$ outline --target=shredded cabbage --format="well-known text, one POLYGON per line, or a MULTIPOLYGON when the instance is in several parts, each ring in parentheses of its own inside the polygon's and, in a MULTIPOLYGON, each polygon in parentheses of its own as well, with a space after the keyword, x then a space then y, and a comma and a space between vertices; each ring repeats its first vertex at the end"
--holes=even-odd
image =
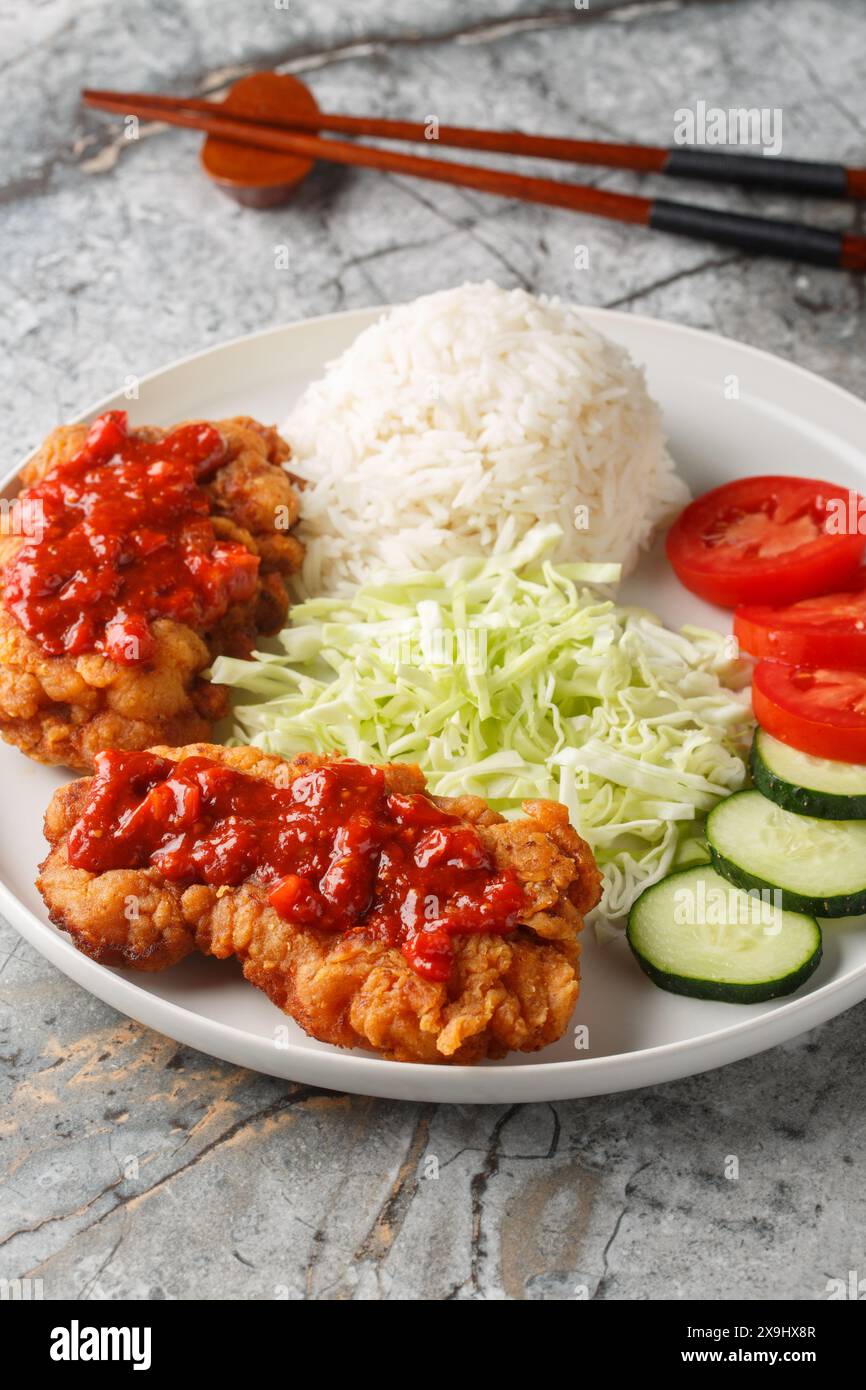
POLYGON ((701 857, 701 820, 719 799, 742 786, 746 775, 744 758, 752 724, 742 671, 719 634, 694 628, 673 632, 642 608, 624 607, 581 584, 608 585, 618 578, 618 565, 552 563, 544 558, 561 536, 557 526, 537 526, 509 553, 453 560, 434 572, 394 573, 341 597, 314 599, 293 608, 293 624, 278 637, 282 653, 257 652, 249 662, 219 657, 212 678, 256 697, 234 708, 234 738, 280 754, 338 751, 363 761, 417 761, 437 794, 477 793, 505 814, 517 812, 524 798, 552 798, 565 804, 576 830, 588 840, 604 873, 604 895, 599 911, 608 921, 623 917, 639 892, 678 863, 701 857))

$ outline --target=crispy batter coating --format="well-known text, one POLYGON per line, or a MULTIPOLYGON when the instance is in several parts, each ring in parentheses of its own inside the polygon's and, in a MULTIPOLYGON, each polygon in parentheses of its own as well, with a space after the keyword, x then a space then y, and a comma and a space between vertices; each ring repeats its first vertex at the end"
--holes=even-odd
MULTIPOLYGON (((207 486, 217 537, 240 542, 261 559, 257 591, 249 601, 232 605, 222 619, 206 632, 165 618, 151 624, 157 646, 152 659, 135 666, 118 665, 99 653, 59 657, 46 654, 0 601, 0 735, 36 760, 89 771, 95 753, 103 748, 142 749, 158 741, 182 744, 211 736, 213 724, 228 712, 228 691, 207 682, 201 674, 218 654, 248 657, 258 634, 275 632, 285 623, 288 601, 284 578, 300 568, 304 548, 288 530, 298 518, 298 495, 283 465, 291 452, 276 431, 245 416, 215 422, 227 444, 227 459, 207 486)), ((20 474, 24 486, 38 482, 49 470, 70 459, 84 444, 89 427, 77 425, 57 428, 20 474)), ((0 567, 13 557, 22 540, 0 536, 0 567)), ((168 431, 147 426, 138 432, 156 441, 168 431)))
MULTIPOLYGON (((219 958, 238 957, 245 975, 314 1038, 339 1046, 365 1048, 399 1061, 470 1063, 516 1051, 535 1051, 563 1036, 578 996, 579 944, 583 915, 600 897, 600 876, 590 849, 569 825, 565 808, 546 801, 524 802, 525 819, 507 822, 477 797, 433 798, 439 805, 473 824, 500 867, 511 866, 524 887, 528 906, 522 925, 513 934, 456 936, 454 966, 447 983, 430 982, 414 972, 400 951, 384 943, 297 926, 279 917, 254 879, 235 889, 177 885, 164 880, 156 868, 110 871, 97 875, 69 866, 65 838, 86 804, 91 779, 82 779, 57 790, 45 816, 45 833, 52 847, 36 881, 54 923, 70 933, 79 949, 103 963, 153 971, 172 965, 196 949, 219 958)), ((255 749, 199 744, 179 749, 159 747, 152 751, 174 760, 199 753, 247 774, 271 780, 293 778, 329 761, 305 754, 289 763, 255 749)), ((390 791, 424 792, 424 777, 415 766, 389 765, 384 768, 390 791)))

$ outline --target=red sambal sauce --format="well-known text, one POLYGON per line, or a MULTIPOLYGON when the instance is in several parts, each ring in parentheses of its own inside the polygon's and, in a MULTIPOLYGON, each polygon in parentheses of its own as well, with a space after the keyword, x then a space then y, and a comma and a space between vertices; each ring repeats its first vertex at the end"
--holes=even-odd
POLYGON ((271 906, 288 922, 327 932, 351 933, 399 947, 416 973, 440 982, 449 976, 455 934, 513 932, 525 907, 524 892, 512 869, 498 869, 474 828, 442 810, 426 795, 389 792, 382 770, 345 759, 300 775, 281 787, 197 755, 175 762, 151 753, 111 751, 98 753, 87 805, 68 835, 69 864, 98 874, 111 869, 155 866, 168 881, 235 887, 253 878, 264 888, 271 906))
POLYGON ((59 656, 99 652, 127 666, 152 658, 155 646, 151 622, 160 616, 203 629, 223 616, 232 603, 245 601, 255 593, 259 561, 241 543, 218 541, 211 521, 208 497, 201 484, 225 461, 225 442, 217 429, 203 422, 180 426, 155 443, 129 431, 126 411, 110 411, 95 420, 80 451, 22 494, 28 513, 39 518, 39 532, 28 538, 9 563, 4 575, 4 602, 20 624, 48 655, 59 656))

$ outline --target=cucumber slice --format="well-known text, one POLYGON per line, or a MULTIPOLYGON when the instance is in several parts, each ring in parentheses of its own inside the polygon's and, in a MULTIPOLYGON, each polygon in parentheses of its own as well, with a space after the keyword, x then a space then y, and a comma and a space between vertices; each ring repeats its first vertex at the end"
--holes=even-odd
POLYGON ((754 737, 751 753, 751 769, 755 784, 761 792, 786 810, 825 819, 849 819, 866 818, 866 764, 854 764, 815 757, 796 750, 759 728, 754 737))
POLYGON ((734 887, 709 866, 694 866, 678 871, 645 890, 634 903, 628 920, 627 939, 643 971, 660 987, 674 993, 732 1003, 756 1003, 791 993, 810 977, 820 961, 823 947, 820 928, 812 916, 772 908, 773 904, 734 887))
POLYGON ((789 812, 753 789, 734 794, 717 805, 707 817, 706 834, 714 867, 737 886, 747 889, 773 887, 781 890, 783 908, 822 917, 841 917, 866 912, 866 820, 827 820, 789 812))

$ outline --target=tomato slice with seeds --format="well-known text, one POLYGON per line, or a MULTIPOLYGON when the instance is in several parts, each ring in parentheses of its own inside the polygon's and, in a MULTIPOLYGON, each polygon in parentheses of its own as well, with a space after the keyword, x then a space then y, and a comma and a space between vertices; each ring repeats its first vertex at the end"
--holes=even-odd
POLYGON ((742 649, 755 657, 784 662, 789 664, 866 669, 866 571, 860 571, 856 587, 849 591, 805 599, 789 606, 743 605, 734 614, 734 632, 742 649))
POLYGON ((855 579, 866 545, 866 536, 850 525, 850 516, 859 517, 859 498, 843 488, 816 480, 762 475, 732 482, 702 495, 683 510, 667 535, 667 556, 676 574, 686 587, 708 601, 728 608, 749 602, 783 604, 845 588, 855 579))
POLYGON ((754 670, 752 700, 755 717, 768 733, 802 752, 819 757, 857 763, 866 763, 866 674, 862 671, 838 670, 761 661, 754 670))

